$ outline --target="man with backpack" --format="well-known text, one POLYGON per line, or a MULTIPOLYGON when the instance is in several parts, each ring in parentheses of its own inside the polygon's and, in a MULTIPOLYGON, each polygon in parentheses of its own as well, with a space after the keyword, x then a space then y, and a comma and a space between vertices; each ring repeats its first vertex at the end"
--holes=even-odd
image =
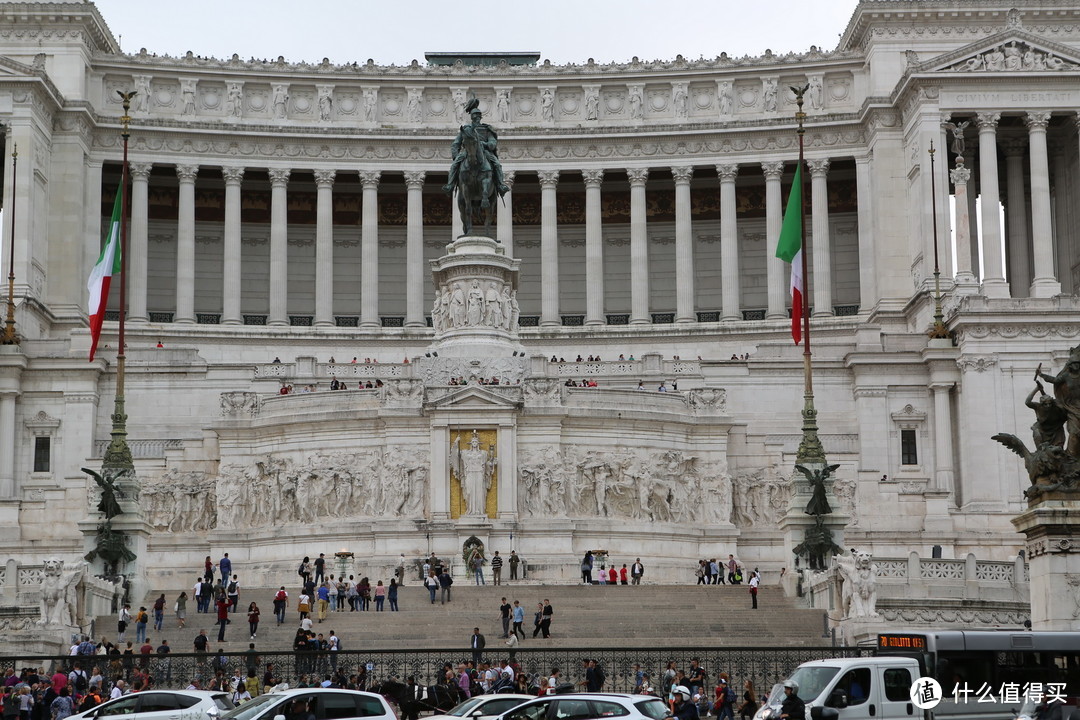
POLYGON ((84 713, 102 703, 102 697, 100 691, 97 685, 93 685, 88 690, 81 702, 78 708, 78 713, 84 713))
POLYGON ((80 662, 76 662, 73 669, 69 675, 69 681, 75 690, 77 694, 81 695, 87 692, 89 687, 89 679, 87 674, 80 662))
POLYGON ((274 597, 273 604, 275 616, 277 620, 277 624, 280 625, 285 622, 285 613, 287 606, 288 594, 286 591, 284 586, 281 586, 274 597))
POLYGON ((236 612, 238 604, 238 593, 239 589, 238 580, 238 576, 234 574, 228 584, 226 591, 230 612, 236 612))
POLYGON ((735 690, 729 686, 726 678, 722 677, 716 690, 717 699, 714 707, 714 711, 719 718, 727 718, 727 720, 734 720, 734 705, 737 699, 735 690))

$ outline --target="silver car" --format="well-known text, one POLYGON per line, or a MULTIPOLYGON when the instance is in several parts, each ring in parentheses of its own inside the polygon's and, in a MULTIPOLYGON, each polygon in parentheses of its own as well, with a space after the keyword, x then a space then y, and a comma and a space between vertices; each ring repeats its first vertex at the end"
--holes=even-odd
POLYGON ((297 688, 270 692, 254 698, 250 701, 241 704, 229 712, 220 715, 213 710, 208 713, 211 719, 230 720, 318 720, 397 720, 396 715, 382 696, 368 692, 330 688, 297 688))
POLYGON ((658 697, 621 693, 602 693, 575 693, 560 695, 547 695, 522 704, 502 714, 497 720, 606 720, 613 717, 622 720, 662 720, 670 716, 667 706, 658 697))
POLYGON ((228 693, 190 690, 152 690, 123 696, 103 703, 86 711, 70 716, 69 720, 93 720, 115 716, 124 716, 126 720, 205 720, 207 711, 212 709, 216 712, 226 712, 233 709, 234 705, 228 693))
POLYGON ((527 701, 535 699, 535 695, 511 694, 491 694, 475 696, 459 704, 444 714, 431 716, 425 720, 459 720, 464 717, 470 720, 490 720, 527 701))

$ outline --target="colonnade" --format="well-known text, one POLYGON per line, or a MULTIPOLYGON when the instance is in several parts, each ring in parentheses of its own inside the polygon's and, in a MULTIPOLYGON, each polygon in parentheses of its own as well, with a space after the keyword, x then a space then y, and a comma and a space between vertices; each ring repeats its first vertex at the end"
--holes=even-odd
MULTIPOLYGON (((760 171, 765 182, 767 243, 774 244, 782 222, 782 179, 785 169, 793 170, 794 162, 773 161, 750 164, 716 164, 719 187, 722 302, 721 320, 741 320, 739 222, 737 215, 736 179, 760 171)), ((646 199, 650 167, 618 168, 630 180, 630 325, 651 324, 649 232, 646 199)), ((561 170, 541 169, 535 172, 540 188, 540 326, 561 326, 558 217, 555 210, 561 170)), ((594 326, 607 324, 604 302, 604 247, 601 207, 605 170, 597 167, 571 171, 583 179, 585 190, 585 325, 594 326)), ((694 244, 690 189, 696 166, 677 165, 669 167, 675 188, 675 323, 696 323, 694 244)), ((195 323, 195 186, 200 168, 194 164, 175 165, 179 185, 176 264, 176 296, 173 323, 195 323)), ((287 208, 290 168, 270 167, 269 298, 266 322, 270 325, 289 325, 287 248, 288 242, 287 208)), ((378 203, 381 170, 359 170, 361 190, 360 328, 380 328, 378 203)), ((241 299, 241 200, 245 167, 224 166, 220 169, 224 180, 223 287, 220 323, 227 325, 242 324, 241 299)), ((423 193, 428 170, 406 170, 406 302, 405 327, 426 327, 424 290, 428 275, 423 250, 423 193)), ((814 315, 833 314, 827 177, 830 159, 809 159, 811 227, 807 237, 812 246, 814 315)), ((152 163, 134 162, 130 165, 132 181, 130 249, 129 314, 133 323, 148 320, 148 198, 152 163)), ((332 203, 336 170, 316 168, 315 295, 314 326, 334 326, 333 293, 334 259, 332 203)), ((787 316, 787 273, 783 262, 775 258, 767 252, 768 319, 787 316)), ((506 184, 511 188, 498 212, 497 238, 513 254, 513 189, 516 172, 506 171, 506 184)), ((460 228, 454 206, 454 237, 460 228)))

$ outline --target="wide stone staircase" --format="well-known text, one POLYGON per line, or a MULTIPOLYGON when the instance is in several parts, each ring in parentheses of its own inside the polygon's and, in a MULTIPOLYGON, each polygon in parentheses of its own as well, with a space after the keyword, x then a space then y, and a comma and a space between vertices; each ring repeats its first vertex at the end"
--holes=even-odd
MULTIPOLYGON (((759 610, 752 610, 747 586, 652 585, 628 586, 544 585, 527 583, 477 586, 460 579, 454 583, 449 604, 430 603, 428 592, 417 582, 411 582, 399 590, 399 612, 375 612, 374 600, 368 612, 332 611, 323 623, 314 622, 314 632, 336 631, 345 650, 402 649, 466 649, 475 626, 485 635, 489 652, 502 647, 499 607, 502 597, 520 601, 525 610, 526 637, 519 648, 710 647, 769 647, 829 645, 829 639, 823 636, 823 610, 804 609, 774 585, 760 587, 759 610), (538 602, 548 598, 554 609, 550 639, 532 638, 533 614, 538 602)), ((176 652, 191 652, 193 639, 200 629, 208 630, 211 651, 237 652, 248 649, 249 637, 245 609, 254 599, 262 613, 255 645, 260 652, 288 651, 299 624, 296 588, 287 587, 290 597, 284 625, 276 625, 272 600, 277 588, 241 588, 240 609, 226 629, 226 642, 218 644, 215 614, 196 614, 194 601, 188 604, 187 628, 179 631, 171 609, 178 592, 166 590, 167 605, 164 633, 147 630, 155 647, 164 636, 176 652)), ((148 595, 147 608, 160 591, 148 595)))

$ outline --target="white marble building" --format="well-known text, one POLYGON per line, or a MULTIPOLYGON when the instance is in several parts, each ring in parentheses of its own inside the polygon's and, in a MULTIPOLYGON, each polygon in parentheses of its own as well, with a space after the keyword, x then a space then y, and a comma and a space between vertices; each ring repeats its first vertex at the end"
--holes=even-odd
POLYGON ((120 178, 119 90, 136 90, 131 131, 127 410, 142 492, 146 567, 155 586, 178 584, 209 555, 229 551, 239 567, 288 577, 299 555, 348 549, 366 566, 391 564, 400 552, 454 555, 473 533, 504 553, 515 547, 544 579, 571 579, 584 549, 607 549, 618 563, 642 556, 658 577, 688 577, 695 557, 733 554, 772 573, 791 563, 779 521, 788 509, 802 398, 801 350, 789 338, 787 267, 772 256, 798 153, 791 86, 807 84, 807 214, 817 400, 823 442, 838 470, 837 503, 851 517, 844 543, 896 558, 942 546, 945 558, 1011 559, 1024 544, 1008 520, 1020 509, 1026 477, 1018 460, 988 439, 998 430, 1024 434, 1035 365, 1057 367, 1080 331, 1080 141, 1080 3, 1063 0, 936 0, 863 0, 834 49, 691 61, 485 67, 267 62, 123 53, 94 4, 0 2, 0 121, 4 126, 4 247, 14 241, 16 316, 23 344, 0 350, 0 552, 30 563, 45 554, 80 555, 96 514, 83 466, 98 464, 108 437, 115 385, 116 323, 107 321, 98 360, 87 364, 86 284, 120 178), (497 231, 517 294, 516 325, 487 350, 433 356, 431 265, 457 233, 443 188, 462 103, 473 94, 500 135, 500 154, 511 186, 497 231), (453 441, 466 445, 474 428, 497 461, 483 514, 464 507, 449 468, 453 441), (941 276, 952 344, 929 346, 934 262, 932 187, 936 187, 941 276), (943 124, 968 121, 966 165, 959 169, 943 124), (497 376, 509 386, 447 386, 451 376, 497 376), (598 388, 567 388, 566 379, 596 378, 598 388), (327 390, 334 377, 349 384, 345 393, 327 390), (950 197, 958 198, 955 229, 950 224, 950 197), (938 149, 932 184, 930 143, 938 149))

